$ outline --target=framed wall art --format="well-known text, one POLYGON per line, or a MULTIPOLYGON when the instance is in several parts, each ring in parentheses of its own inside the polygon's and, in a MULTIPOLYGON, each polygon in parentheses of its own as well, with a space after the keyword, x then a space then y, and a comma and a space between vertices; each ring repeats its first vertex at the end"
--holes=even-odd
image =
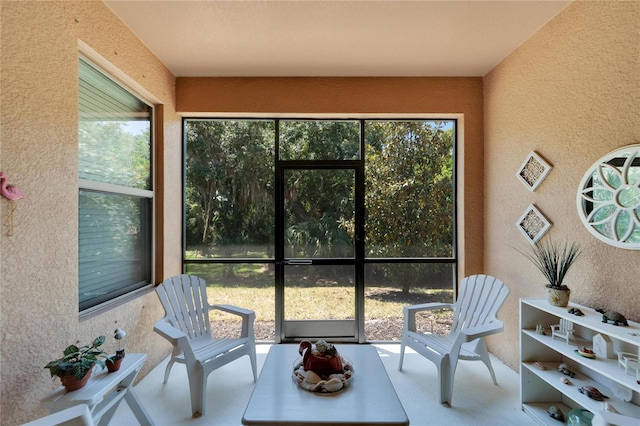
POLYGON ((578 214, 583 224, 591 234, 603 242, 617 248, 640 251, 640 144, 632 144, 613 151, 598 160, 588 169, 580 183, 577 193, 577 204, 578 214))
POLYGON ((534 205, 530 205, 519 219, 516 225, 531 244, 536 244, 551 227, 551 223, 546 218, 534 205))
POLYGON ((522 183, 532 192, 538 187, 550 172, 552 168, 546 161, 535 152, 531 151, 523 163, 518 171, 517 176, 522 183))

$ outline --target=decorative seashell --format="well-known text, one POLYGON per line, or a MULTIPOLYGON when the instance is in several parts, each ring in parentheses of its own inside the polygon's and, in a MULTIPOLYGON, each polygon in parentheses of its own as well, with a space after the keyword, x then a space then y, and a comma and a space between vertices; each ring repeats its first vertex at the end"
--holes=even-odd
POLYGON ((569 367, 566 363, 560 363, 558 367, 558 371, 562 373, 571 377, 573 377, 576 375, 575 374, 569 367))
POLYGON ((344 379, 344 375, 342 374, 331 374, 328 378, 329 380, 335 378, 340 379, 338 380, 342 380, 344 379))
POLYGON ((306 376, 306 374, 305 370, 301 367, 299 367, 299 368, 295 370, 295 374, 298 379, 300 380, 304 380, 306 376))
POLYGON ((597 388, 590 386, 583 386, 578 389, 580 393, 584 394, 590 398, 599 401, 604 401, 604 399, 608 399, 608 396, 602 394, 597 388))
POLYGON ((334 345, 330 344, 327 344, 326 350, 325 353, 327 356, 334 357, 337 355, 337 350, 334 345))
POLYGON ((561 409, 556 406, 550 406, 547 411, 550 417, 554 419, 559 421, 564 422, 565 419, 564 414, 561 409))
POLYGON ((605 402, 604 405, 604 410, 609 412, 619 414, 619 412, 613 405, 608 402, 605 402))
POLYGON ((306 371, 305 374, 305 381, 312 384, 316 384, 318 383, 322 380, 321 377, 314 372, 312 371, 306 371))
POLYGON ((322 340, 318 340, 315 345, 318 352, 320 352, 320 354, 324 354, 326 351, 328 347, 328 343, 326 341, 322 340))
POLYGON ((341 389, 344 386, 343 381, 337 378, 333 378, 324 383, 324 389, 325 389, 330 392, 335 392, 341 389))
POLYGON ((560 380, 561 380, 561 382, 567 385, 572 385, 572 383, 567 377, 563 376, 562 376, 560 380))
POLYGON ((533 366, 538 369, 543 371, 547 369, 546 368, 542 362, 537 361, 533 363, 533 366))
POLYGON ((300 386, 307 390, 312 391, 313 391, 317 388, 317 384, 313 383, 310 383, 306 381, 302 381, 300 384, 300 386))

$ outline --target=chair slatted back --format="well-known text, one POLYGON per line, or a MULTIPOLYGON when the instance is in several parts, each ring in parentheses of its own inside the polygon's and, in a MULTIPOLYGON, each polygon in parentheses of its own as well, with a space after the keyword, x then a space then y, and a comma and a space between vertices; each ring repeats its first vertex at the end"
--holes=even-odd
POLYGON ((573 324, 570 320, 562 318, 561 318, 559 322, 559 330, 562 332, 572 332, 573 330, 573 324))
POLYGON ((490 323, 497 320, 497 313, 505 301, 509 291, 502 281, 494 277, 485 275, 474 275, 464 278, 460 283, 458 296, 455 306, 455 314, 452 326, 452 332, 460 331, 465 329, 490 323))
POLYGON ((166 280, 155 289, 160 299, 168 319, 173 326, 186 333, 190 338, 194 338, 211 335, 211 327, 209 317, 209 304, 207 300, 206 285, 205 280, 196 276, 183 274, 166 280))

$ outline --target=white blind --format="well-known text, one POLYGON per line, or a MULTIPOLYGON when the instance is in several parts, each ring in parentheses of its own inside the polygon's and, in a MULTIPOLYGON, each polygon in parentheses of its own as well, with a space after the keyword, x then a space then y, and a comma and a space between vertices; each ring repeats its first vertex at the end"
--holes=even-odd
POLYGON ((150 120, 151 110, 149 106, 88 63, 80 58, 79 69, 79 104, 80 120, 100 121, 107 120, 150 120))
POLYGON ((153 193, 151 189, 151 124, 152 108, 81 58, 79 68, 79 289, 80 310, 86 309, 151 283, 151 253, 152 207, 153 193))

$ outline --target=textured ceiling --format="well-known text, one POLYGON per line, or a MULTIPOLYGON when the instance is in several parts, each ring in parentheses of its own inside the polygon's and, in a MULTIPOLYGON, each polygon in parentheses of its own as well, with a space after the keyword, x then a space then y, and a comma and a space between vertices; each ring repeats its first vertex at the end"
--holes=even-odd
POLYGON ((565 7, 570 1, 479 0, 465 1, 276 1, 106 0, 106 4, 176 76, 483 76, 565 7))

